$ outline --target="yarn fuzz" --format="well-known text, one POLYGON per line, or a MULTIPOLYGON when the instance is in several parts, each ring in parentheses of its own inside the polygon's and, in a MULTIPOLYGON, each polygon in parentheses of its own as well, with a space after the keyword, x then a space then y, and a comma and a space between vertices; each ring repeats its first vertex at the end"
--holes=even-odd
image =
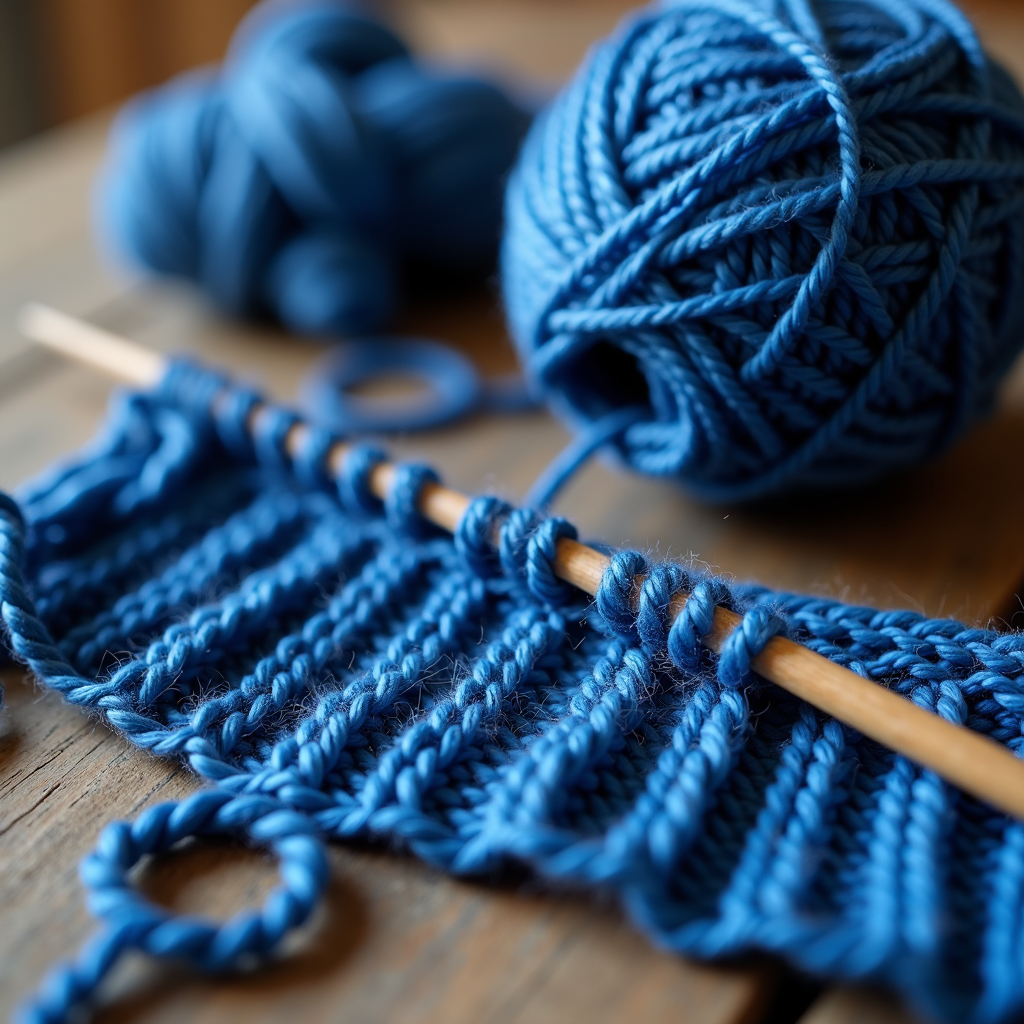
POLYGON ((502 265, 506 305, 519 349, 538 386, 573 423, 594 421, 614 409, 644 404, 648 413, 615 442, 623 459, 641 472, 676 477, 695 493, 716 500, 743 500, 794 487, 852 484, 939 453, 992 404, 995 385, 1024 340, 1024 100, 1005 72, 986 57, 967 19, 946 0, 680 0, 642 11, 593 51, 573 82, 533 127, 507 192, 502 265))
POLYGON ((614 555, 594 602, 556 578, 552 566, 557 539, 575 534, 570 525, 486 496, 472 501, 453 539, 419 518, 416 497, 436 476, 424 467, 402 466, 383 506, 367 487, 381 452, 355 444, 337 474, 325 462, 336 438, 315 428, 297 453, 285 446, 295 415, 272 407, 253 415, 257 396, 185 364, 176 364, 156 392, 121 396, 103 436, 81 455, 21 491, 19 505, 0 495, 0 609, 11 648, 40 680, 155 755, 181 759, 213 787, 106 828, 80 871, 101 928, 75 961, 55 968, 21 1018, 34 1024, 64 1020, 87 1005, 113 963, 132 949, 216 969, 268 951, 313 909, 328 875, 321 839, 375 839, 398 843, 449 872, 487 874, 512 861, 559 883, 603 887, 621 898, 637 925, 665 947, 705 958, 766 949, 820 975, 876 980, 897 988, 932 1019, 996 1024, 1024 1006, 1024 828, 751 674, 751 659, 780 631, 944 718, 1020 750, 1024 741, 1024 636, 725 583, 627 550, 614 555), (174 916, 135 892, 131 867, 191 835, 233 831, 270 848, 281 863, 281 884, 264 906, 223 923, 174 916), (701 647, 718 603, 743 614, 719 656, 701 647), (691 595, 670 627, 668 603, 679 588, 691 595))
POLYGON ((515 155, 528 118, 492 84, 417 63, 397 36, 350 4, 322 0, 297 3, 263 3, 241 23, 222 69, 190 73, 132 102, 119 117, 99 195, 99 224, 113 249, 144 269, 196 280, 221 307, 236 313, 271 313, 295 331, 333 335, 381 328, 396 311, 401 276, 413 264, 436 280, 488 273, 497 253, 503 179, 515 155))

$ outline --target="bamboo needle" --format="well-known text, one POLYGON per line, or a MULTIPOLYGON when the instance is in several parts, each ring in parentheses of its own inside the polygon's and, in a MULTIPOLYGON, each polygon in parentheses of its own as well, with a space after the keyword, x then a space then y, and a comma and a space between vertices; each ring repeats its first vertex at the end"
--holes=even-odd
MULTIPOLYGON (((966 792, 1019 819, 1024 819, 1024 761, 991 739, 951 723, 787 638, 775 637, 751 663, 763 677, 874 740, 929 769, 966 792)), ((169 363, 164 356, 111 333, 39 304, 23 308, 17 325, 25 337, 138 386, 151 387, 161 379, 169 363)), ((553 566, 559 577, 593 596, 610 558, 576 541, 561 539, 553 566)), ((430 485, 421 492, 420 511, 428 520, 453 532, 471 499, 441 485, 430 485)), ((720 607, 715 612, 713 628, 702 642, 716 653, 741 620, 737 614, 720 607)), ((394 483, 395 467, 387 462, 376 466, 369 484, 376 496, 384 499, 394 483)), ((308 427, 300 421, 285 439, 289 452, 299 452, 308 427)), ((329 453, 329 466, 338 470, 349 447, 340 441, 329 453)), ((669 611, 673 620, 685 604, 686 593, 675 596, 669 611)), ((258 405, 251 414, 250 427, 254 426, 267 407, 258 405)))

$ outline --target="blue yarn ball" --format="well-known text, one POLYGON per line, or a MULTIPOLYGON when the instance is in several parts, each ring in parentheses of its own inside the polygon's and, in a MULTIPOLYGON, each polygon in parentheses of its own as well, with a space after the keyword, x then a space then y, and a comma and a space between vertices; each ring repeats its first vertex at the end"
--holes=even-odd
POLYGON ((569 87, 535 123, 507 191, 502 265, 505 300, 517 346, 537 385, 573 423, 584 426, 617 409, 641 404, 647 412, 616 440, 621 457, 641 472, 670 476, 711 500, 743 500, 795 487, 853 484, 937 454, 992 405, 995 386, 1024 340, 1024 100, 1005 72, 988 60, 964 15, 942 0, 681 0, 639 13, 593 51, 569 87))
POLYGON ((317 0, 300 4, 264 3, 242 22, 223 68, 190 73, 133 101, 119 117, 99 195, 100 224, 114 249, 146 269, 195 280, 224 308, 237 313, 269 312, 299 332, 338 334, 378 329, 394 314, 403 274, 414 265, 440 278, 480 275, 492 267, 500 234, 502 184, 527 126, 527 115, 490 83, 421 66, 393 33, 345 3, 317 0))

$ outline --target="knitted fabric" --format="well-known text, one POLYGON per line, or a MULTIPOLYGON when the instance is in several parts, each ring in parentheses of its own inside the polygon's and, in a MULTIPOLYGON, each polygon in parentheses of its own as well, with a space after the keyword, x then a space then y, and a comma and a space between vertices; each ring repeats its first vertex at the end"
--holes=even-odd
POLYGON ((246 430, 256 397, 181 363, 153 393, 120 396, 102 437, 75 459, 0 504, 0 597, 11 648, 37 678, 155 755, 182 759, 213 788, 108 828, 81 870, 101 929, 75 962, 54 970, 23 1019, 54 1022, 87 1001, 120 953, 133 948, 217 968, 270 948, 312 909, 328 875, 320 839, 389 838, 449 872, 478 874, 518 861, 544 878, 618 893, 636 924, 661 945, 702 958, 765 949, 826 977, 877 979, 898 989, 926 1012, 949 1021, 1001 1021, 1024 1004, 1024 828, 751 674, 750 659, 779 631, 937 714, 1020 749, 1024 717, 1024 639, 901 611, 885 612, 725 583, 627 550, 614 556, 594 602, 556 578, 551 562, 558 537, 575 535, 571 525, 485 497, 473 501, 453 539, 417 516, 416 496, 433 473, 405 465, 384 507, 366 488, 381 452, 356 446, 336 479, 323 462, 333 438, 316 430, 294 458, 283 447, 292 414, 271 408, 246 430), (221 925, 174 916, 136 896, 127 872, 139 858, 189 835, 233 831, 270 846, 281 860, 281 884, 264 906, 221 925), (744 614, 720 657, 700 647, 717 602, 744 614), (684 587, 693 593, 671 628, 666 619, 670 595, 684 587))
POLYGON ((647 412, 613 441, 624 460, 641 472, 678 478, 695 494, 717 500, 745 499, 793 487, 851 484, 933 456, 988 410, 996 383, 1024 341, 1024 99, 1004 71, 989 61, 965 16, 944 0, 677 0, 642 10, 594 50, 565 92, 534 124, 507 191, 502 283, 517 347, 540 392, 577 428, 600 421, 611 411, 639 406, 647 412))

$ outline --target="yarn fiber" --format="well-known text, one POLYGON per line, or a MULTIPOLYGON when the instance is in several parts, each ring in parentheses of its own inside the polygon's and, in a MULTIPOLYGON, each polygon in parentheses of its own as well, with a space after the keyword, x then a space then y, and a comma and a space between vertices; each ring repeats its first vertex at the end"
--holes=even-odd
POLYGON ((436 281, 485 274, 493 264, 498 245, 503 179, 516 154, 528 118, 492 84, 418 63, 394 34, 347 3, 311 0, 298 4, 264 3, 241 23, 223 68, 189 73, 133 101, 118 118, 99 196, 99 223, 112 248, 145 269, 197 281, 220 306, 235 313, 270 313, 297 332, 335 334, 378 329, 393 316, 410 266, 436 281))
POLYGON ((269 950, 312 911, 328 877, 321 839, 386 839, 453 873, 487 875, 514 861, 543 879, 605 889, 619 896, 638 926, 663 946, 703 958, 767 949, 814 973, 890 984, 931 1017, 952 1022, 1000 1022, 1024 1008, 1024 827, 751 674, 751 658, 780 631, 935 713, 1021 751, 1024 740, 1024 638, 937 619, 736 585, 628 551, 615 554, 594 601, 555 578, 552 562, 558 537, 576 535, 570 524, 484 496, 472 501, 453 539, 419 518, 416 495, 435 476, 424 467, 402 466, 384 506, 367 487, 381 451, 355 444, 336 476, 325 461, 336 437, 314 428, 294 455, 284 445, 295 414, 270 406, 247 429, 259 396, 187 364, 176 364, 156 391, 117 397, 104 433, 89 449, 0 503, 0 606, 11 649, 41 681, 153 754, 182 760, 213 787, 107 828, 80 871, 101 928, 75 961, 56 968, 20 1018, 38 1024, 78 1017, 117 958, 131 949, 215 969, 269 950), (270 847, 281 863, 281 882, 263 906, 222 924, 175 916, 138 895, 128 872, 141 857, 210 832, 232 832, 270 847), (718 656, 700 646, 718 603, 739 611, 743 621, 718 656), (669 599, 682 587, 692 594, 670 628, 669 599))
POLYGON ((1024 100, 1005 72, 986 57, 967 18, 945 0, 676 0, 638 13, 595 49, 568 88, 533 126, 508 188, 502 262, 505 302, 519 351, 538 387, 574 425, 593 423, 614 410, 642 404, 648 413, 614 441, 621 458, 641 472, 674 477, 698 495, 717 500, 749 499, 788 488, 852 484, 936 455, 991 406, 996 384, 1024 340, 1024 100))

